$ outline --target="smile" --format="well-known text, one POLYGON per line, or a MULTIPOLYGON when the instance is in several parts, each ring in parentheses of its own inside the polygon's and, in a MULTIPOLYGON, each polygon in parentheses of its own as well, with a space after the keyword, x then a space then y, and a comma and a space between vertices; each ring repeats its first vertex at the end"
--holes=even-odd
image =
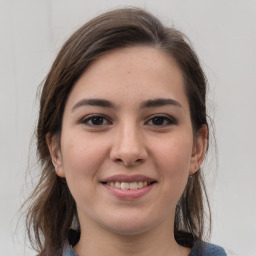
POLYGON ((107 185, 111 187, 120 189, 125 190, 134 190, 142 188, 147 186, 151 183, 146 181, 132 182, 121 182, 117 181, 115 182, 107 182, 107 185))
POLYGON ((128 201, 135 199, 140 198, 149 193, 157 183, 157 180, 154 179, 143 175, 113 175, 113 176, 106 178, 101 181, 101 183, 111 194, 117 198, 124 200, 130 200, 128 201))

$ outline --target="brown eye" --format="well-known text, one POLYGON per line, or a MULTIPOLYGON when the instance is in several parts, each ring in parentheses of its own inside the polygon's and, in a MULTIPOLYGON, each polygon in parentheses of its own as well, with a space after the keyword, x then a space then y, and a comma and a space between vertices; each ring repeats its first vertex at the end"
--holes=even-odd
POLYGON ((91 115, 93 116, 86 117, 86 118, 82 120, 82 123, 89 126, 99 126, 111 124, 110 123, 104 116, 100 115, 91 115))
POLYGON ((150 119, 147 123, 148 125, 155 126, 166 126, 170 125, 177 124, 176 120, 173 119, 173 118, 166 116, 158 115, 160 116, 155 116, 150 119))
POLYGON ((152 124, 155 125, 163 125, 166 120, 162 117, 154 117, 152 120, 152 124))

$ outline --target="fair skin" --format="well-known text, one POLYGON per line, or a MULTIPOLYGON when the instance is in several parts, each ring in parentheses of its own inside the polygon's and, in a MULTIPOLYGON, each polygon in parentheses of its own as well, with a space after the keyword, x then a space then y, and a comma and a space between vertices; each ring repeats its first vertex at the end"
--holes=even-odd
POLYGON ((138 46, 115 50, 103 56, 97 60, 86 70, 75 84, 67 100, 63 117, 62 129, 59 144, 57 138, 48 136, 47 140, 57 175, 66 178, 70 190, 76 202, 81 228, 81 239, 73 249, 80 256, 108 256, 117 255, 122 256, 135 255, 160 256, 189 255, 190 249, 178 245, 175 241, 173 233, 175 211, 175 207, 186 185, 188 177, 196 172, 202 163, 206 146, 207 130, 204 126, 198 136, 194 138, 191 122, 189 106, 180 69, 172 58, 162 51, 149 47, 138 46))

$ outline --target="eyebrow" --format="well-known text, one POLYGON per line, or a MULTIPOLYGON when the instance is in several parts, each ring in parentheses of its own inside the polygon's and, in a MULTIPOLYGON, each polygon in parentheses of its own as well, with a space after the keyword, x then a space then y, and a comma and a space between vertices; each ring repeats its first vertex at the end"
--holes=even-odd
POLYGON ((143 108, 159 107, 167 105, 172 105, 183 108, 181 104, 177 101, 172 99, 158 98, 156 99, 148 100, 144 102, 141 103, 140 107, 143 108))
POLYGON ((78 108, 82 106, 95 106, 111 108, 116 108, 116 106, 111 102, 107 100, 103 99, 82 99, 73 106, 72 111, 73 111, 78 108))
MULTIPOLYGON (((72 111, 73 111, 78 108, 84 106, 96 106, 108 108, 113 108, 113 109, 117 108, 115 104, 113 102, 103 99, 83 99, 79 101, 73 106, 72 111)), ((172 99, 159 98, 155 99, 152 99, 145 101, 140 104, 140 108, 148 108, 159 107, 168 105, 172 105, 183 108, 182 107, 182 106, 179 102, 172 99)))

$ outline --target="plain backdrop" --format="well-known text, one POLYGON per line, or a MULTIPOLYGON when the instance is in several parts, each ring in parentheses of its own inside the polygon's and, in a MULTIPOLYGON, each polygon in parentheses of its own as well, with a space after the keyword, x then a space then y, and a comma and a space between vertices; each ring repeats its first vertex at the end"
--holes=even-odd
MULTIPOLYGON (((209 113, 215 120, 217 146, 209 154, 210 161, 205 165, 207 184, 213 212, 213 229, 211 241, 222 246, 233 255, 248 256, 256 256, 256 110, 256 0, 250 0, 156 0, 95 0, 91 1, 81 0, 12 0, 4 1, 0 0, 0 161, 1 165, 0 190, 0 256, 35 255, 25 244, 25 238, 22 224, 16 229, 19 207, 30 189, 25 177, 29 157, 33 164, 33 156, 28 151, 37 116, 38 103, 36 99, 37 87, 46 75, 55 56, 63 43, 74 30, 96 15, 108 10, 129 5, 146 8, 168 25, 174 26, 184 32, 191 40, 198 54, 209 81, 209 113)), ((35 174, 38 170, 32 166, 32 170, 35 174)))

